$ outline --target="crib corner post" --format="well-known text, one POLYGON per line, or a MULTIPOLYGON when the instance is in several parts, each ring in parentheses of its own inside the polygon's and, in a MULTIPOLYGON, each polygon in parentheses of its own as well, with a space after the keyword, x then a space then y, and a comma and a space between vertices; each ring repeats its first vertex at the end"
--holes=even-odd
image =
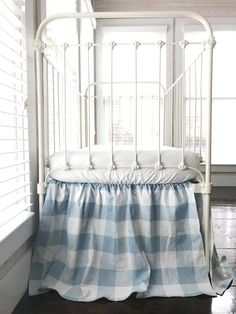
POLYGON ((43 182, 37 184, 37 192, 39 196, 39 211, 41 211, 44 203, 44 196, 46 193, 46 184, 44 182, 42 183, 43 182))
POLYGON ((204 243, 205 253, 206 263, 209 274, 211 273, 211 264, 212 246, 211 227, 210 216, 211 198, 211 194, 209 193, 204 193, 203 208, 203 215, 204 239, 204 243))
POLYGON ((210 220, 211 200, 211 159, 212 147, 211 149, 212 143, 212 91, 213 69, 213 50, 216 43, 213 35, 211 35, 208 40, 206 44, 206 48, 208 53, 208 81, 207 106, 207 125, 206 148, 206 153, 207 159, 206 157, 205 180, 205 185, 207 189, 205 196, 205 201, 203 210, 204 230, 205 253, 209 274, 211 271, 211 262, 212 246, 211 231, 212 233, 210 220))
POLYGON ((34 44, 36 63, 36 73, 37 95, 37 103, 38 125, 38 183, 37 187, 39 196, 39 212, 43 208, 45 189, 44 184, 44 168, 45 164, 44 159, 44 131, 43 120, 44 116, 43 101, 43 52, 44 46, 40 38, 36 36, 34 44))

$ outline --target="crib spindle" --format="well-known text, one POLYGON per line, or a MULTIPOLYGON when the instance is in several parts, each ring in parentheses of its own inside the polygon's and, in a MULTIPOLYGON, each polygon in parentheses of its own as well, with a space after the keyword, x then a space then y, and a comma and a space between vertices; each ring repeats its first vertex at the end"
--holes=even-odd
POLYGON ((64 98, 63 96, 64 104, 64 139, 65 157, 64 155, 65 161, 65 170, 69 170, 68 158, 67 143, 67 71, 67 67, 66 62, 67 64, 66 54, 67 48, 70 46, 66 43, 64 43, 63 50, 63 86, 64 98))
POLYGON ((135 80, 134 78, 135 91, 135 95, 134 118, 134 162, 132 168, 135 170, 139 169, 139 166, 137 158, 137 125, 138 119, 137 115, 138 109, 137 111, 138 103, 138 48, 140 45, 140 43, 136 41, 135 43, 134 41, 134 68, 135 66, 134 71, 135 80))
POLYGON ((87 169, 89 169, 89 170, 93 169, 93 165, 91 161, 91 111, 90 113, 91 107, 91 99, 90 88, 91 83, 90 78, 90 49, 93 45, 93 44, 89 42, 87 45, 87 74, 88 88, 88 92, 86 100, 86 106, 88 115, 87 122, 87 129, 88 139, 87 137, 88 143, 88 164, 87 169))
POLYGON ((158 88, 158 145, 157 162, 155 168, 159 170, 163 168, 163 166, 161 162, 161 87, 162 79, 161 75, 162 67, 162 48, 165 44, 164 41, 160 41, 158 42, 159 52, 159 65, 158 63, 159 69, 159 76, 158 81, 159 79, 158 88))
POLYGON ((200 92, 200 145, 199 143, 200 147, 199 146, 200 161, 202 158, 202 117, 203 119, 202 112, 202 92, 203 70, 203 54, 201 54, 200 61, 200 89, 199 94, 200 92))
MULTIPOLYGON (((45 58, 43 58, 43 65, 44 69, 43 74, 44 78, 43 79, 45 83, 45 87, 43 91, 44 93, 43 98, 44 96, 44 109, 45 133, 48 134, 49 128, 49 105, 48 107, 49 101, 48 89, 49 83, 49 79, 48 75, 49 71, 48 68, 49 68, 48 64, 48 60, 45 58)), ((46 135, 45 139, 44 148, 45 156, 45 160, 47 160, 49 155, 49 139, 46 135)))
POLYGON ((188 147, 190 151, 191 145, 190 143, 191 139, 191 68, 189 68, 189 96, 188 94, 189 100, 189 107, 188 114, 189 118, 188 133, 188 147))
POLYGON ((194 67, 194 131, 193 129, 194 133, 194 145, 193 150, 196 151, 196 135, 197 119, 197 63, 195 60, 194 67))
POLYGON ((184 40, 183 39, 180 43, 180 47, 182 48, 182 72, 183 74, 181 82, 181 96, 182 118, 181 116, 182 124, 182 143, 181 158, 181 162, 179 166, 179 169, 183 170, 187 168, 185 164, 184 155, 185 155, 186 135, 186 105, 185 101, 186 83, 185 63, 185 50, 188 44, 188 41, 184 40))
POLYGON ((60 119, 60 78, 58 70, 56 73, 56 80, 57 96, 57 127, 58 137, 57 135, 58 143, 58 151, 62 150, 61 149, 61 144, 60 140, 61 136, 60 137, 61 132, 60 119))
POLYGON ((113 111, 114 102, 113 91, 113 70, 114 70, 113 63, 113 55, 116 44, 115 42, 111 42, 111 49, 110 53, 111 57, 110 72, 110 119, 111 145, 111 158, 110 165, 108 166, 110 170, 115 170, 116 168, 116 166, 114 160, 114 130, 113 111))
POLYGON ((52 67, 52 100, 53 110, 52 108, 53 112, 53 153, 55 153, 56 149, 56 133, 55 129, 56 130, 55 126, 56 122, 56 105, 55 88, 55 69, 56 68, 52 67))

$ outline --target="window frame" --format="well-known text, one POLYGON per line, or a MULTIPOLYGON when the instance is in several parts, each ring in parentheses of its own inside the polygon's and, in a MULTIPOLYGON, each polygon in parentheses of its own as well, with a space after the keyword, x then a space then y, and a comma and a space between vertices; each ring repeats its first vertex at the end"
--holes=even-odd
MULTIPOLYGON (((185 31, 190 32, 205 30, 196 22, 195 24, 193 20, 186 18, 181 18, 183 19, 178 19, 176 22, 176 27, 175 31, 177 40, 175 41, 180 41, 183 37, 185 31)), ((225 31, 236 30, 236 27, 235 18, 225 17, 209 17, 208 20, 212 27, 213 31, 225 31)), ((214 173, 223 173, 227 174, 231 173, 235 173, 236 171, 235 172, 236 161, 235 164, 226 164, 222 163, 212 164, 213 168, 214 173)), ((176 54, 175 56, 176 60, 182 60, 181 55, 182 53, 181 48, 177 48, 176 54)), ((180 73, 182 66, 181 62, 175 62, 176 66, 176 70, 175 68, 176 73, 180 73)), ((204 167, 201 168, 204 169, 204 167)), ((217 96, 216 99, 218 98, 217 96)), ((226 178, 224 181, 225 182, 226 178)))

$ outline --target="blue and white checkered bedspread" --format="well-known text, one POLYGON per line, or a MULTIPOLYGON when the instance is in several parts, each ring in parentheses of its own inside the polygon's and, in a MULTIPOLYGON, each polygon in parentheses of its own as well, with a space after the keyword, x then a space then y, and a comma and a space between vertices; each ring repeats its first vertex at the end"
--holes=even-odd
MULTIPOLYGON (((34 252, 29 287, 29 291, 31 295, 37 294, 52 289, 56 290, 62 296, 68 299, 79 301, 91 301, 103 297, 113 300, 122 300, 128 297, 132 292, 138 292, 137 297, 164 296, 192 296, 201 294, 216 295, 210 283, 205 260, 197 208, 193 192, 190 183, 179 184, 153 185, 117 185, 95 184, 65 183, 51 181, 48 188, 36 246, 34 252)), ((226 286, 230 283, 226 281, 222 283, 226 286)))

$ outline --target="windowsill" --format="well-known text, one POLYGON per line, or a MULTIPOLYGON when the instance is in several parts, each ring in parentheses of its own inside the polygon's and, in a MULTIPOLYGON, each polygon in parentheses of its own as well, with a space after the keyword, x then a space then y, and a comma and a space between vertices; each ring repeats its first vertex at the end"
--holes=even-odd
MULTIPOLYGON (((213 164, 212 163, 211 168, 212 173, 232 173, 236 172, 236 165, 222 164, 213 164)), ((200 167, 200 170, 204 172, 205 168, 205 163, 202 163, 200 167)))
POLYGON ((3 226, 0 230, 0 267, 27 239, 34 233, 34 212, 25 211, 18 215, 13 219, 3 226))

